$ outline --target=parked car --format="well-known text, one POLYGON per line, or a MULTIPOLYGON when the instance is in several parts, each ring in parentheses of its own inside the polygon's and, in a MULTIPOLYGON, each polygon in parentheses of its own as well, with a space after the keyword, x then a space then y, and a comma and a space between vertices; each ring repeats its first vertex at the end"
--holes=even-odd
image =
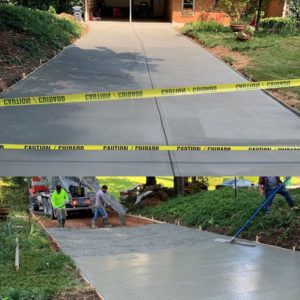
MULTIPOLYGON (((246 179, 236 179, 236 187, 239 188, 258 188, 258 184, 256 184, 246 179)), ((235 179, 233 178, 231 179, 226 180, 221 184, 216 186, 216 189, 219 189, 227 187, 235 189, 235 179)))

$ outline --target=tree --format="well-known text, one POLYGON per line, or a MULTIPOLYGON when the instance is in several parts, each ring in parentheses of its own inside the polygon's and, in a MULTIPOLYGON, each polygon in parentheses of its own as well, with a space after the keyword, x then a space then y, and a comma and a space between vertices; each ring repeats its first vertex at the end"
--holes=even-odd
POLYGON ((146 181, 145 186, 152 186, 156 185, 157 181, 156 183, 156 177, 146 177, 146 181))
POLYGON ((234 20, 239 20, 245 13, 251 2, 250 0, 220 0, 218 3, 218 7, 223 10, 234 20))
POLYGON ((5 4, 9 3, 11 4, 25 6, 34 9, 44 10, 48 11, 50 6, 52 6, 56 11, 60 13, 63 12, 72 13, 72 7, 78 5, 83 5, 83 1, 81 0, 65 0, 61 1, 57 0, 0 0, 0 4, 5 4))
POLYGON ((265 0, 259 0, 258 4, 257 15, 255 27, 256 32, 257 31, 259 30, 260 21, 261 19, 262 9, 263 1, 265 0))
POLYGON ((296 21, 298 29, 299 27, 300 29, 300 0, 290 0, 289 5, 289 13, 292 18, 296 21))

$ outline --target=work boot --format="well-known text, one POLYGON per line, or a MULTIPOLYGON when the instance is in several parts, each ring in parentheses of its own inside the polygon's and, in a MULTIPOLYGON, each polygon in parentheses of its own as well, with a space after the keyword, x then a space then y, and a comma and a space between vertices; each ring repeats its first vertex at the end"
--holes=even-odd
POLYGON ((65 225, 65 219, 62 219, 62 226, 64 229, 65 225))
POLYGON ((62 222, 62 220, 58 219, 58 224, 61 229, 63 227, 62 222))
POLYGON ((120 219, 120 225, 122 226, 126 226, 125 217, 126 216, 121 216, 120 219))
POLYGON ((108 223, 109 222, 105 219, 104 218, 103 223, 104 228, 108 228, 112 227, 112 225, 108 223))
POLYGON ((96 223, 93 219, 91 223, 91 228, 94 229, 96 228, 95 222, 96 223))

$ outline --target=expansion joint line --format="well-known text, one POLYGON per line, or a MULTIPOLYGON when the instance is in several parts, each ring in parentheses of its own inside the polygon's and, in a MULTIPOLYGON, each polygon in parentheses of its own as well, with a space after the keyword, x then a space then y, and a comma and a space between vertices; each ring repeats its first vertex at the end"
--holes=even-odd
MULTIPOLYGON (((150 80, 150 82, 152 89, 154 89, 154 85, 149 66, 147 56, 146 50, 144 44, 142 40, 137 33, 135 29, 133 24, 131 23, 132 30, 139 41, 140 42, 143 53, 148 75, 150 80)), ((164 135, 167 145, 169 145, 169 143, 165 127, 164 126, 161 109, 160 108, 157 97, 154 97, 155 102, 159 115, 160 121, 163 131, 164 135)), ((176 176, 175 171, 175 169, 173 163, 172 155, 170 151, 168 151, 168 155, 171 165, 172 172, 174 176, 176 176)), ((174 160, 176 160, 175 156, 174 155, 174 160)))

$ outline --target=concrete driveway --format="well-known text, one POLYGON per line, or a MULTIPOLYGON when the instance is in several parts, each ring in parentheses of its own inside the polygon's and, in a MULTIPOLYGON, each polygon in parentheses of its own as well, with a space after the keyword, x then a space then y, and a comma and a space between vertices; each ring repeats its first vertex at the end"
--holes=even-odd
MULTIPOLYGON (((300 144, 300 118, 261 91, 246 92, 131 101, 82 104, 0 108, 0 143, 97 144, 178 144, 277 145, 300 144)), ((137 23, 131 24, 120 22, 91 22, 89 33, 29 77, 13 87, 9 92, 1 96, 9 97, 35 95, 44 95, 125 89, 132 89, 213 83, 225 83, 245 81, 242 77, 202 48, 178 33, 167 23, 137 23)), ((224 153, 154 153, 140 152, 126 153, 122 152, 104 153, 1 151, 0 156, 0 175, 33 175, 37 174, 52 175, 178 175, 239 175, 260 174, 277 175, 278 171, 282 174, 299 175, 300 153, 242 153, 238 152, 224 153)))
POLYGON ((64 252, 72 257, 84 275, 106 300, 121 300, 125 299, 140 300, 162 299, 167 300, 193 300, 197 299, 218 300, 278 300, 284 299, 295 300, 299 299, 300 289, 299 283, 300 273, 300 253, 264 245, 258 245, 253 248, 239 245, 219 243, 213 240, 219 236, 214 234, 169 224, 152 224, 134 228, 118 227, 106 229, 48 229, 55 240, 59 242, 64 252))

